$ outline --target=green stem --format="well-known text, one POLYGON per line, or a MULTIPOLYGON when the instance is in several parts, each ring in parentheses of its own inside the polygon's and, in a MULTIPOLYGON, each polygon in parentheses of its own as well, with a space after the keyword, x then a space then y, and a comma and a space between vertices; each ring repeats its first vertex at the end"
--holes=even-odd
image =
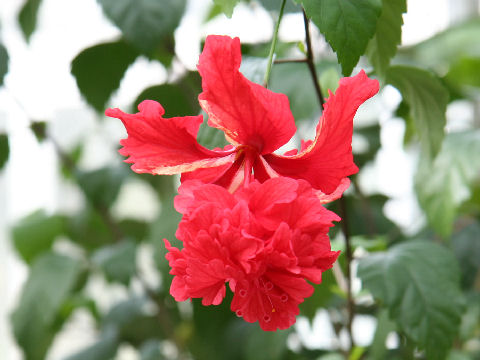
POLYGON ((282 2, 278 18, 275 27, 271 46, 268 59, 267 67, 264 79, 264 85, 266 88, 270 77, 273 62, 273 58, 277 41, 279 28, 280 24, 283 14, 286 2, 286 0, 282 0, 282 2))

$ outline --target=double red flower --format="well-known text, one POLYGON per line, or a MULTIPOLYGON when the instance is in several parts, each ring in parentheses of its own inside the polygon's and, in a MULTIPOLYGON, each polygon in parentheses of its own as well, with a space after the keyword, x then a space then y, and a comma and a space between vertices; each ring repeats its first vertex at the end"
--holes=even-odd
POLYGON ((199 96, 200 105, 209 116, 208 124, 223 131, 230 144, 223 149, 210 150, 200 145, 195 138, 203 119, 202 115, 170 118, 163 118, 164 110, 158 102, 142 101, 137 114, 127 114, 118 109, 107 109, 106 115, 121 119, 128 131, 128 138, 120 141, 123 146, 120 152, 138 173, 165 174, 182 174, 182 184, 175 202, 176 208, 183 216, 176 235, 184 244, 183 250, 172 248, 166 240, 169 261, 174 275, 171 292, 176 299, 201 298, 204 305, 219 304, 224 298, 226 281, 234 293, 231 309, 248 322, 258 321, 264 330, 284 329, 293 324, 298 313, 298 304, 314 290, 304 279, 320 283, 321 272, 331 267, 338 254, 330 251, 328 229, 338 217, 319 205, 339 198, 349 185, 348 176, 359 171, 353 161, 351 142, 354 116, 359 106, 378 91, 378 82, 367 77, 363 71, 351 78, 343 78, 335 94, 330 94, 313 141, 302 142, 300 151, 292 150, 282 155, 272 153, 291 139, 296 130, 287 96, 273 92, 246 79, 239 71, 241 56, 239 40, 221 36, 208 36, 197 67, 202 77, 203 92, 199 96))

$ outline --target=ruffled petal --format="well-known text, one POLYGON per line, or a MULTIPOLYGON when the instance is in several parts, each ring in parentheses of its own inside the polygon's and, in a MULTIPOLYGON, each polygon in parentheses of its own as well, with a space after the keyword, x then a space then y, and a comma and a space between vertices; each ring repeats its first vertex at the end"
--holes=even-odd
POLYGON ((118 109, 107 109, 105 115, 119 119, 123 122, 129 137, 120 141, 123 146, 119 153, 130 157, 125 161, 133 164, 131 169, 138 173, 167 174, 168 175, 191 171, 201 168, 210 168, 233 163, 235 156, 233 150, 225 151, 213 151, 205 148, 197 142, 196 137, 199 127, 203 120, 201 115, 169 118, 163 118, 164 110, 159 103, 149 100, 144 100, 138 107, 140 112, 136 114, 127 114, 118 109))
POLYGON ((315 140, 299 154, 287 156, 282 156, 271 154, 263 156, 270 168, 261 169, 261 174, 271 173, 283 176, 307 180, 316 189, 321 191, 320 195, 324 203, 338 198, 348 185, 344 179, 348 176, 356 173, 358 169, 353 160, 351 143, 353 128, 353 119, 359 106, 378 92, 379 86, 378 81, 369 79, 363 70, 354 77, 340 79, 339 87, 334 96, 331 92, 325 107, 323 115, 317 128, 315 140))
POLYGON ((245 145, 253 147, 261 154, 271 153, 287 142, 294 134, 296 130, 288 99, 284 94, 278 94, 248 80, 239 71, 241 60, 240 42, 238 38, 233 39, 226 36, 207 36, 204 49, 199 60, 198 69, 202 77, 203 92, 199 96, 200 104, 209 116, 209 125, 224 131, 228 141, 235 145, 245 145))

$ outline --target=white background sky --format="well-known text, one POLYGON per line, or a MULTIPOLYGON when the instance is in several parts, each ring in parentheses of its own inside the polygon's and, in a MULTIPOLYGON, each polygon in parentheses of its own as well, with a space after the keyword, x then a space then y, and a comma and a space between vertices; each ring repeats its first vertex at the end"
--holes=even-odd
MULTIPOLYGON (((54 152, 51 146, 38 144, 28 129, 29 119, 51 121, 54 135, 62 146, 67 147, 85 133, 99 132, 88 141, 96 151, 87 155, 86 166, 95 167, 112 160, 114 144, 124 135, 119 123, 106 122, 99 126, 95 120, 96 114, 88 108, 79 93, 74 80, 70 73, 70 61, 84 48, 101 42, 110 40, 119 35, 119 31, 105 19, 95 0, 43 0, 37 29, 27 46, 15 20, 23 1, 17 0, 2 0, 0 7, 1 38, 10 53, 10 71, 5 80, 5 88, 0 89, 0 130, 7 129, 10 136, 11 156, 9 163, 0 176, 0 290, 0 359, 17 360, 21 358, 10 333, 8 315, 17 301, 20 289, 26 277, 26 268, 13 252, 8 237, 8 226, 20 217, 41 207, 51 211, 75 206, 75 193, 68 199, 61 198, 65 189, 58 176, 54 152)), ((210 0, 191 0, 188 5, 190 10, 177 33, 177 39, 180 57, 187 67, 194 68, 199 52, 199 39, 207 33, 220 33, 239 36, 244 41, 270 37, 272 30, 272 22, 267 13, 258 8, 253 12, 245 6, 238 6, 231 21, 222 16, 206 28, 201 26, 201 15, 205 13, 210 0), (245 16, 248 16, 249 26, 245 26, 245 16)), ((407 45, 426 38, 446 27, 452 12, 448 0, 409 0, 408 5, 408 14, 404 17, 403 40, 407 45)), ((158 64, 140 58, 128 71, 122 83, 121 88, 112 101, 117 107, 128 106, 136 95, 147 86, 159 83, 165 76, 165 70, 158 64)), ((285 37, 303 39, 303 25, 299 16, 286 16, 280 34, 285 37)), ((391 162, 391 156, 397 157, 407 173, 412 169, 408 159, 400 153, 401 143, 396 140, 382 150, 386 162, 391 162)), ((64 344, 70 344, 68 336, 79 335, 74 330, 70 335, 64 336, 48 358, 56 360, 71 352, 71 347, 66 349, 64 344)), ((394 122, 381 133, 391 139, 398 139, 403 130, 402 125, 394 122)), ((406 193, 411 191, 408 179, 403 176, 400 180, 400 189, 406 193)), ((137 359, 129 349, 124 349, 122 357, 126 359, 137 359)), ((385 103, 398 101, 398 97, 393 90, 391 101, 387 92, 385 103)), ((384 172, 398 181, 398 166, 395 172, 384 172)), ((91 333, 82 336, 85 343, 93 340, 91 333)), ((88 320, 84 320, 83 326, 89 327, 88 320)))

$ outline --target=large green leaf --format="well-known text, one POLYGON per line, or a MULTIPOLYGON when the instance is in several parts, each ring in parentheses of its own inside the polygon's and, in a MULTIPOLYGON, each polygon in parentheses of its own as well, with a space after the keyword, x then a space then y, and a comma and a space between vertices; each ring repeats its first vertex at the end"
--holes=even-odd
POLYGON ((8 136, 7 134, 0 134, 0 170, 4 167, 9 158, 10 150, 8 136))
POLYGON ((452 65, 449 70, 446 76, 446 80, 450 83, 455 84, 458 86, 464 86, 464 85, 480 87, 480 57, 462 57, 457 59, 452 65))
POLYGON ((350 75, 353 69, 359 60, 360 56, 364 54, 369 41, 375 34, 378 19, 381 13, 381 0, 296 0, 302 4, 305 9, 307 16, 312 19, 333 49, 337 54, 338 59, 342 67, 342 71, 345 76, 350 75))
POLYGON ((73 355, 66 358, 65 360, 108 360, 114 358, 118 348, 119 344, 117 330, 113 327, 111 327, 102 332, 99 340, 97 342, 83 350, 73 355))
POLYGON ((480 222, 474 222, 456 233, 452 234, 452 244, 454 252, 459 262, 462 273, 462 282, 465 287, 469 288, 474 285, 480 266, 480 222))
POLYGON ((114 91, 118 88, 126 70, 136 59, 139 53, 129 45, 122 41, 99 44, 86 49, 76 56, 72 62, 71 71, 75 78, 80 91, 88 103, 98 111, 103 112, 106 103, 114 91))
POLYGON ((56 215, 52 216, 48 216, 42 209, 29 215, 18 222, 14 227, 12 232, 13 238, 13 243, 17 251, 24 261, 30 263, 40 254, 50 249, 55 239, 64 232, 65 224, 64 219, 60 216, 56 215))
POLYGON ((144 52, 149 53, 162 46, 164 42, 172 36, 173 32, 178 25, 184 11, 186 0, 98 0, 108 18, 112 20, 115 25, 119 27, 126 39, 133 45, 144 52))
POLYGON ((37 21, 38 14, 38 10, 40 6, 42 0, 26 0, 21 10, 18 15, 18 20, 23 33, 23 34, 28 42, 31 35, 35 29, 37 21))
POLYGON ((458 331, 460 320, 463 310, 463 301, 459 286, 459 273, 458 264, 452 253, 447 249, 435 243, 423 241, 412 241, 394 246, 385 253, 377 253, 360 260, 358 274, 362 281, 364 287, 370 290, 374 297, 382 301, 388 309, 390 316, 407 335, 411 339, 416 342, 421 349, 425 349, 428 359, 444 359, 458 331))
POLYGON ((441 150, 433 162, 424 159, 420 164, 415 181, 416 190, 419 202, 426 214, 429 224, 440 234, 446 237, 451 234, 454 220, 460 205, 472 195, 471 187, 475 181, 479 179, 480 164, 480 130, 447 134, 441 150))
POLYGON ((403 98, 409 105, 412 118, 422 146, 422 149, 427 157, 434 157, 440 149, 444 135, 444 127, 446 123, 446 108, 448 101, 448 92, 436 76, 425 70, 407 66, 393 66, 388 69, 386 77, 387 82, 397 88, 401 93, 403 98))
POLYGON ((374 67, 376 71, 379 75, 384 76, 390 60, 397 52, 397 47, 401 42, 401 28, 403 24, 402 14, 406 12, 406 0, 383 0, 382 5, 382 12, 377 24, 377 27, 375 35, 368 45, 367 50, 367 55, 374 67))
POLYGON ((92 261, 103 270, 107 279, 111 281, 117 281, 127 285, 129 284, 131 279, 136 274, 136 248, 134 243, 130 241, 124 241, 120 243, 103 247, 93 254, 92 261))
POLYGON ((24 352, 26 360, 43 360, 56 332, 59 328, 58 311, 76 282, 80 271, 80 265, 78 261, 66 256, 50 253, 46 253, 36 259, 31 268, 29 277, 23 288, 19 304, 12 315, 13 330, 16 340, 24 352))
POLYGON ((3 85, 4 78, 8 71, 9 58, 8 53, 6 49, 3 45, 4 44, 0 43, 0 86, 3 85))

